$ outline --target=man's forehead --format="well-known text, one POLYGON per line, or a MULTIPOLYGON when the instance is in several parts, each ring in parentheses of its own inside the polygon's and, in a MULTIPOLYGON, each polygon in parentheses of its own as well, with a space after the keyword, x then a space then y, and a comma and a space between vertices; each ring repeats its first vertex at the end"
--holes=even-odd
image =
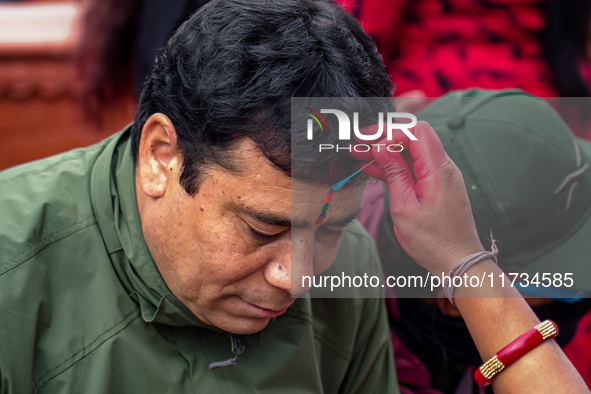
MULTIPOLYGON (((238 156, 242 161, 244 171, 233 175, 250 191, 249 196, 243 196, 242 202, 247 203, 241 206, 243 212, 257 221, 278 226, 307 227, 313 226, 321 212, 321 208, 330 189, 329 185, 303 181, 291 177, 271 163, 260 151, 249 138, 242 143, 243 149, 238 156)), ((364 184, 343 189, 332 193, 332 201, 328 209, 325 224, 337 226, 345 225, 356 217, 360 209, 364 188, 364 184)))
MULTIPOLYGON (((310 228, 314 225, 320 214, 329 187, 325 185, 304 184, 295 181, 291 183, 297 188, 291 192, 291 199, 270 198, 274 190, 268 190, 264 198, 242 198, 238 209, 252 219, 270 225, 285 227, 310 228)), ((343 227, 355 219, 360 210, 364 187, 358 186, 333 193, 332 202, 329 206, 324 224, 330 226, 343 227)))
MULTIPOLYGON (((292 178, 290 187, 291 189, 292 203, 304 204, 309 203, 318 203, 318 200, 322 201, 330 190, 330 185, 311 183, 298 180, 292 178)), ((343 188, 333 193, 333 200, 347 201, 352 200, 357 200, 362 196, 365 189, 365 184, 343 188)))
MULTIPOLYGON (((292 227, 307 227, 313 225, 316 221, 321 213, 322 207, 326 200, 327 195, 330 190, 330 186, 312 184, 295 181, 292 181, 291 206, 292 227)), ((332 193, 332 198, 326 214, 325 224, 337 226, 345 225, 356 217, 360 209, 364 190, 364 186, 356 186, 333 192, 332 193)))
MULTIPOLYGON (((286 213, 280 212, 275 212, 271 210, 265 211, 259 211, 257 208, 247 207, 242 208, 245 214, 253 219, 266 224, 283 227, 312 228, 317 220, 318 213, 306 214, 310 212, 308 209, 299 210, 297 209, 293 210, 293 205, 291 211, 286 213)), ((325 226, 344 227, 356 218, 361 210, 360 204, 352 203, 346 206, 338 205, 328 210, 327 218, 324 222, 325 226)), ((320 212, 320 206, 316 211, 320 212)))

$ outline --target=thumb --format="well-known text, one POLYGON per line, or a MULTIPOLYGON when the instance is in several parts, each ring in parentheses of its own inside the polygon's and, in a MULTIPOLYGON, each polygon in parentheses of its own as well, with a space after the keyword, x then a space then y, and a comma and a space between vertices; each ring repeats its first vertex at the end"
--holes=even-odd
POLYGON ((390 198, 390 206, 391 214, 401 214, 418 205, 418 201, 415 189, 415 184, 413 176, 406 162, 400 153, 394 152, 389 152, 374 145, 373 150, 374 157, 382 172, 381 178, 386 184, 390 198))

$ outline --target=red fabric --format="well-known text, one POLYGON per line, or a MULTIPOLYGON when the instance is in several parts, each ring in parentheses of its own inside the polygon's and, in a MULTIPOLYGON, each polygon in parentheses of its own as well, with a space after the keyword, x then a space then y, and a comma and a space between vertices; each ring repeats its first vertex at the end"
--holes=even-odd
POLYGON ((591 313, 588 313, 579 323, 577 331, 574 337, 568 345, 563 350, 585 381, 589 388, 591 385, 591 313))
MULTIPOLYGON (((395 366, 399 383, 401 394, 442 394, 440 391, 430 388, 430 375, 426 367, 419 358, 409 351, 399 339, 392 332, 391 335, 395 357, 395 366)), ((399 316, 396 298, 390 298, 386 300, 388 310, 390 317, 397 320, 399 316)))
POLYGON ((366 31, 376 42, 379 50, 382 54, 391 78, 396 85, 396 96, 415 89, 423 90, 427 97, 438 97, 451 90, 475 87, 494 89, 511 88, 520 88, 540 97, 555 97, 557 93, 553 86, 550 73, 542 57, 539 36, 544 26, 545 0, 340 0, 347 10, 358 15, 358 19, 366 31))

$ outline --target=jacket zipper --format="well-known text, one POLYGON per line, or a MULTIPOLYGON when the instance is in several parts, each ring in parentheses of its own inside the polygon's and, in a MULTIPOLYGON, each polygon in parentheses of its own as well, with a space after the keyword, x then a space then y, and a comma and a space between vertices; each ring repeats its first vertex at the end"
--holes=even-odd
POLYGON ((232 352, 235 356, 227 360, 218 362, 214 362, 209 365, 209 370, 213 370, 217 368, 231 366, 236 364, 239 359, 241 354, 243 353, 245 349, 244 345, 238 336, 234 336, 233 334, 230 334, 231 344, 231 348, 232 352))

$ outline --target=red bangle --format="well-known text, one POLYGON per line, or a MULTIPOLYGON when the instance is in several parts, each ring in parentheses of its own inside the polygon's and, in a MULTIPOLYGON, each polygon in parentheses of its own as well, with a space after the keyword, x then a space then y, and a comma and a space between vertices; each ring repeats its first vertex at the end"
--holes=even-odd
POLYGON ((546 320, 525 333, 506 346, 490 359, 479 367, 474 374, 475 381, 482 387, 489 385, 494 376, 495 376, 531 350, 547 339, 556 337, 558 334, 558 327, 552 320, 546 320))

